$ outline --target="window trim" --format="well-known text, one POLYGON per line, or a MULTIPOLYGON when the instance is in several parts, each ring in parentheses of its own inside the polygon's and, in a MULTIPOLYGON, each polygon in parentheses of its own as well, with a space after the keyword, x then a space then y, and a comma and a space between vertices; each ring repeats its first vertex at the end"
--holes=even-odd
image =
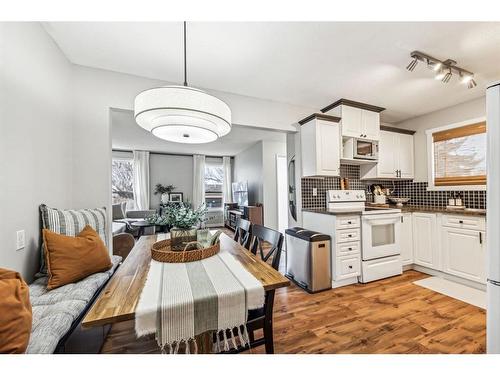
POLYGON ((435 185, 434 176, 434 158, 433 145, 434 141, 433 136, 434 133, 442 132, 456 128, 472 125, 486 121, 486 116, 481 116, 483 117, 473 118, 468 120, 439 127, 428 129, 425 131, 427 139, 426 146, 427 144, 427 164, 428 182, 427 191, 486 191, 486 184, 468 185, 461 184, 458 178, 455 179, 451 178, 444 182, 450 183, 450 185, 446 184, 440 185, 435 185))

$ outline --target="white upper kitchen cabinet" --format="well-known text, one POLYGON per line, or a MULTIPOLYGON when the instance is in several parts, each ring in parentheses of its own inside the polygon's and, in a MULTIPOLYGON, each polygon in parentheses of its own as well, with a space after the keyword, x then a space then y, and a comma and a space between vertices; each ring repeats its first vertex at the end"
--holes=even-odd
POLYGON ((431 213, 416 212, 412 214, 413 238, 413 245, 414 263, 423 266, 433 269, 438 270, 440 269, 440 243, 438 235, 437 220, 436 214, 431 213))
POLYGON ((400 237, 401 249, 402 265, 408 265, 414 263, 413 246, 413 235, 412 218, 412 214, 407 212, 402 214, 401 221, 400 230, 401 232, 400 237))
POLYGON ((345 99, 340 99, 340 100, 322 109, 322 112, 335 116, 340 117, 341 133, 342 137, 348 137, 361 138, 369 140, 379 140, 380 134, 380 112, 384 110, 384 108, 345 99))
MULTIPOLYGON (((361 179, 414 179, 414 150, 413 135, 410 131, 403 133, 397 131, 381 130, 378 148, 378 163, 371 165, 362 165, 360 168, 360 175, 361 179)), ((387 126, 382 129, 389 129, 387 126)))
POLYGON ((340 157, 341 141, 339 125, 339 118, 332 116, 321 114, 314 114, 299 122, 300 126, 302 170, 302 177, 311 176, 339 176, 340 170, 340 157))
POLYGON ((362 124, 361 126, 362 134, 364 134, 364 138, 372 140, 378 140, 380 137, 380 113, 367 110, 362 110, 361 116, 362 124))

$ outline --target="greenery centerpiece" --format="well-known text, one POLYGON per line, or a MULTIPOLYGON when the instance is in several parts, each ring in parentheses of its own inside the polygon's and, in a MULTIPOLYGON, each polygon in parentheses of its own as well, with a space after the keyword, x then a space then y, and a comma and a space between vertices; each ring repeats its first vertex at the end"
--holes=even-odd
POLYGON ((208 211, 204 204, 200 205, 197 209, 192 209, 189 204, 180 202, 179 204, 165 207, 163 215, 167 224, 171 225, 172 229, 170 230, 172 251, 182 251, 187 244, 197 240, 197 226, 204 221, 207 211, 208 211))
POLYGON ((165 186, 159 183, 155 186, 154 196, 155 195, 160 194, 161 198, 161 203, 164 204, 168 203, 169 199, 169 193, 171 193, 175 188, 175 186, 171 185, 167 185, 165 186))

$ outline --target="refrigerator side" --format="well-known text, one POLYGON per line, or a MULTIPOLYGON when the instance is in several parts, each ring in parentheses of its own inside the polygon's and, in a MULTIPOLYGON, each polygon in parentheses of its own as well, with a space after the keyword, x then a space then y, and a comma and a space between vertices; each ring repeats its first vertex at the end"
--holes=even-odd
POLYGON ((487 310, 487 352, 500 354, 500 232, 497 227, 500 223, 500 83, 490 86, 487 90, 486 100, 487 118, 487 234, 487 275, 488 279, 487 292, 488 299, 487 310))

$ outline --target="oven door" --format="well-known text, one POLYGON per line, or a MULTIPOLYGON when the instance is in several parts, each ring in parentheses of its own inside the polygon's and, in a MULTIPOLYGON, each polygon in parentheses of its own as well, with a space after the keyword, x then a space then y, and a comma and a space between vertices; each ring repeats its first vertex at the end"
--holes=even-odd
POLYGON ((360 159, 377 160, 377 143, 372 141, 359 139, 355 140, 354 154, 354 158, 360 159))
POLYGON ((395 213, 391 214, 362 215, 362 260, 371 260, 400 254, 400 229, 401 213, 395 213))

